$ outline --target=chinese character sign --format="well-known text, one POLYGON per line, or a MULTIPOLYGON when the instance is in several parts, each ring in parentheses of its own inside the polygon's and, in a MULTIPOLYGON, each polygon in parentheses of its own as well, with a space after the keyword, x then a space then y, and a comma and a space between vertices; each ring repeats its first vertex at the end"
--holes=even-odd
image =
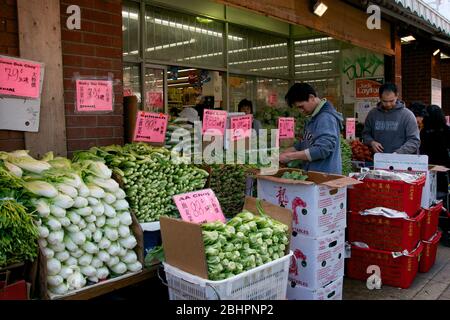
POLYGON ((164 114, 151 113, 142 111, 139 111, 137 115, 136 124, 134 135, 134 141, 161 143, 165 142, 165 136, 167 128, 168 116, 164 114))
POLYGON ((39 89, 41 69, 41 64, 36 63, 3 57, 0 57, 0 95, 16 96, 28 98, 39 98, 39 89))
POLYGON ((355 133, 356 119, 354 118, 347 118, 346 123, 346 139, 354 139, 355 137, 355 133))
POLYGON ((207 132, 207 134, 218 135, 224 135, 225 129, 226 127, 227 113, 226 111, 205 109, 204 112, 202 132, 204 136, 207 132))
POLYGON ((243 116, 231 117, 231 123, 230 124, 232 132, 232 141, 234 141, 242 139, 251 137, 251 131, 252 127, 253 117, 252 115, 247 115, 243 116))
POLYGON ((112 81, 108 80, 76 80, 76 111, 81 112, 113 111, 113 96, 112 81))
POLYGON ((151 110, 156 110, 161 109, 164 107, 163 96, 163 92, 159 91, 148 91, 146 94, 146 104, 149 108, 151 110))
POLYGON ((279 138, 282 139, 287 139, 294 138, 295 134, 295 119, 291 117, 289 118, 280 117, 278 120, 279 138))
POLYGON ((214 193, 211 189, 206 189, 204 190, 173 196, 174 201, 178 209, 183 220, 186 221, 200 224, 209 222, 220 221, 225 223, 226 221, 221 209, 219 202, 214 193))

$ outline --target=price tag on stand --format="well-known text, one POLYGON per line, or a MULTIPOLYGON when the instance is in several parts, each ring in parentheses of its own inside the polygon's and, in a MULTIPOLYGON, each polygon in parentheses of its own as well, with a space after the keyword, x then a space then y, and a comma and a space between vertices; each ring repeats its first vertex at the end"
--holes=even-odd
POLYGON ((35 62, 16 59, 3 57, 0 57, 0 95, 21 97, 34 99, 39 98, 40 92, 40 85, 41 65, 35 62))
POLYGON ((203 135, 207 134, 216 135, 224 135, 226 127, 227 116, 227 112, 222 110, 217 110, 205 109, 204 111, 202 131, 203 135))
POLYGON ((108 80, 82 80, 78 79, 76 82, 76 112, 98 112, 113 111, 113 94, 112 81, 108 80))
POLYGON ((174 201, 178 209, 183 220, 186 221, 200 224, 208 222, 220 221, 225 223, 226 221, 220 206, 219 202, 212 189, 206 189, 204 190, 173 196, 174 201))
POLYGON ((278 120, 279 138, 282 139, 290 139, 295 137, 295 119, 292 117, 286 118, 281 116, 278 120))
POLYGON ((356 126, 356 119, 354 118, 347 118, 346 121, 346 139, 353 139, 355 138, 356 126))
POLYGON ((244 115, 246 116, 242 116, 232 117, 230 120, 230 125, 232 132, 232 141, 241 140, 239 139, 249 138, 251 137, 253 117, 252 115, 244 115))
POLYGON ((167 128, 168 119, 168 115, 162 114, 139 111, 137 115, 136 124, 133 141, 137 141, 159 143, 163 143, 165 140, 165 136, 167 128))

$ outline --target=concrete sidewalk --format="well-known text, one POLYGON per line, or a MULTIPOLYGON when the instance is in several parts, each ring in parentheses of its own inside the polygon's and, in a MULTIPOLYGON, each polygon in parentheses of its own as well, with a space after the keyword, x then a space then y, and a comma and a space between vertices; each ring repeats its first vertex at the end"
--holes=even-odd
POLYGON ((410 288, 406 289, 401 289, 383 285, 380 290, 368 290, 365 282, 361 281, 344 278, 344 284, 343 299, 346 300, 450 300, 450 248, 440 245, 438 249, 437 256, 435 264, 428 273, 418 273, 416 278, 410 288))

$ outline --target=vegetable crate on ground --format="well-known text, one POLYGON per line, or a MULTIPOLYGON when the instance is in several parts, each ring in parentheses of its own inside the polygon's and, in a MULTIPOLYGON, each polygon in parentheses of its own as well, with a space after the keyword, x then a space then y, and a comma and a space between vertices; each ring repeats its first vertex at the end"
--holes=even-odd
POLYGON ((421 239, 423 240, 427 240, 431 238, 436 232, 438 230, 439 218, 441 212, 443 208, 443 203, 442 201, 437 204, 429 209, 425 209, 425 217, 422 226, 421 235, 421 239))
POLYGON ((169 293, 170 300, 284 300, 286 295, 290 258, 292 253, 281 258, 265 264, 225 280, 217 281, 207 280, 173 267, 166 263, 164 265, 169 293))
POLYGON ((394 256, 393 252, 366 248, 362 248, 352 245, 351 250, 351 257, 347 262, 347 276, 352 279, 366 281, 370 275, 366 272, 369 266, 379 266, 380 268, 382 284, 405 289, 410 287, 416 276, 418 271, 420 257, 423 250, 423 244, 420 242, 416 249, 408 254, 395 257, 394 256))
POLYGON ((351 242, 363 242, 372 248, 376 248, 380 250, 394 251, 396 252, 406 250, 411 251, 415 248, 420 240, 421 228, 425 215, 425 211, 421 210, 414 218, 390 218, 382 216, 368 215, 361 215, 360 213, 348 212, 348 240, 351 242))
POLYGON ((424 239, 422 242, 424 246, 423 254, 422 255, 419 266, 419 272, 424 273, 428 272, 432 267, 435 263, 439 242, 442 236, 442 232, 437 232, 436 234, 432 236, 429 240, 424 241, 424 239))
POLYGON ((390 209, 394 209, 398 211, 406 212, 412 218, 418 211, 420 209, 421 203, 422 192, 426 177, 423 176, 412 183, 408 183, 403 181, 384 180, 374 179, 364 179, 362 184, 356 185, 352 188, 348 190, 349 211, 357 212, 377 207, 385 207, 390 209))

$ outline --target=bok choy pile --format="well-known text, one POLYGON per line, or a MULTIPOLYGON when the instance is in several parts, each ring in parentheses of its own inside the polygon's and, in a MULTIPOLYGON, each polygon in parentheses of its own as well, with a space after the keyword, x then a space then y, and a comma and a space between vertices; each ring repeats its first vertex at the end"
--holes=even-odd
POLYGON ((289 241, 288 236, 288 226, 281 223, 263 214, 259 216, 244 210, 226 223, 219 222, 207 223, 202 225, 202 231, 206 254, 208 269, 208 275, 210 280, 223 280, 261 265, 280 258, 285 255, 285 251, 289 241))
POLYGON ((89 282, 94 283, 107 278, 111 275, 120 275, 141 270, 142 266, 133 250, 137 242, 130 229, 132 219, 125 193, 111 177, 112 172, 102 161, 85 160, 72 163, 69 159, 58 157, 54 158, 52 153, 46 154, 42 160, 32 159, 25 150, 8 154, 8 161, 16 167, 9 168, 10 172, 21 177, 24 188, 34 197, 30 201, 36 209, 39 238, 39 243, 47 260, 47 282, 50 293, 61 295, 83 287, 89 282))
POLYGON ((178 212, 172 199, 173 195, 204 189, 208 175, 206 171, 191 165, 182 163, 178 164, 172 161, 170 151, 164 148, 153 147, 143 143, 134 143, 123 146, 94 147, 88 152, 80 152, 75 155, 75 159, 104 159, 108 167, 112 168, 114 173, 118 175, 123 182, 124 190, 130 203, 131 208, 140 222, 147 222, 158 221, 161 215, 177 216, 178 212))

